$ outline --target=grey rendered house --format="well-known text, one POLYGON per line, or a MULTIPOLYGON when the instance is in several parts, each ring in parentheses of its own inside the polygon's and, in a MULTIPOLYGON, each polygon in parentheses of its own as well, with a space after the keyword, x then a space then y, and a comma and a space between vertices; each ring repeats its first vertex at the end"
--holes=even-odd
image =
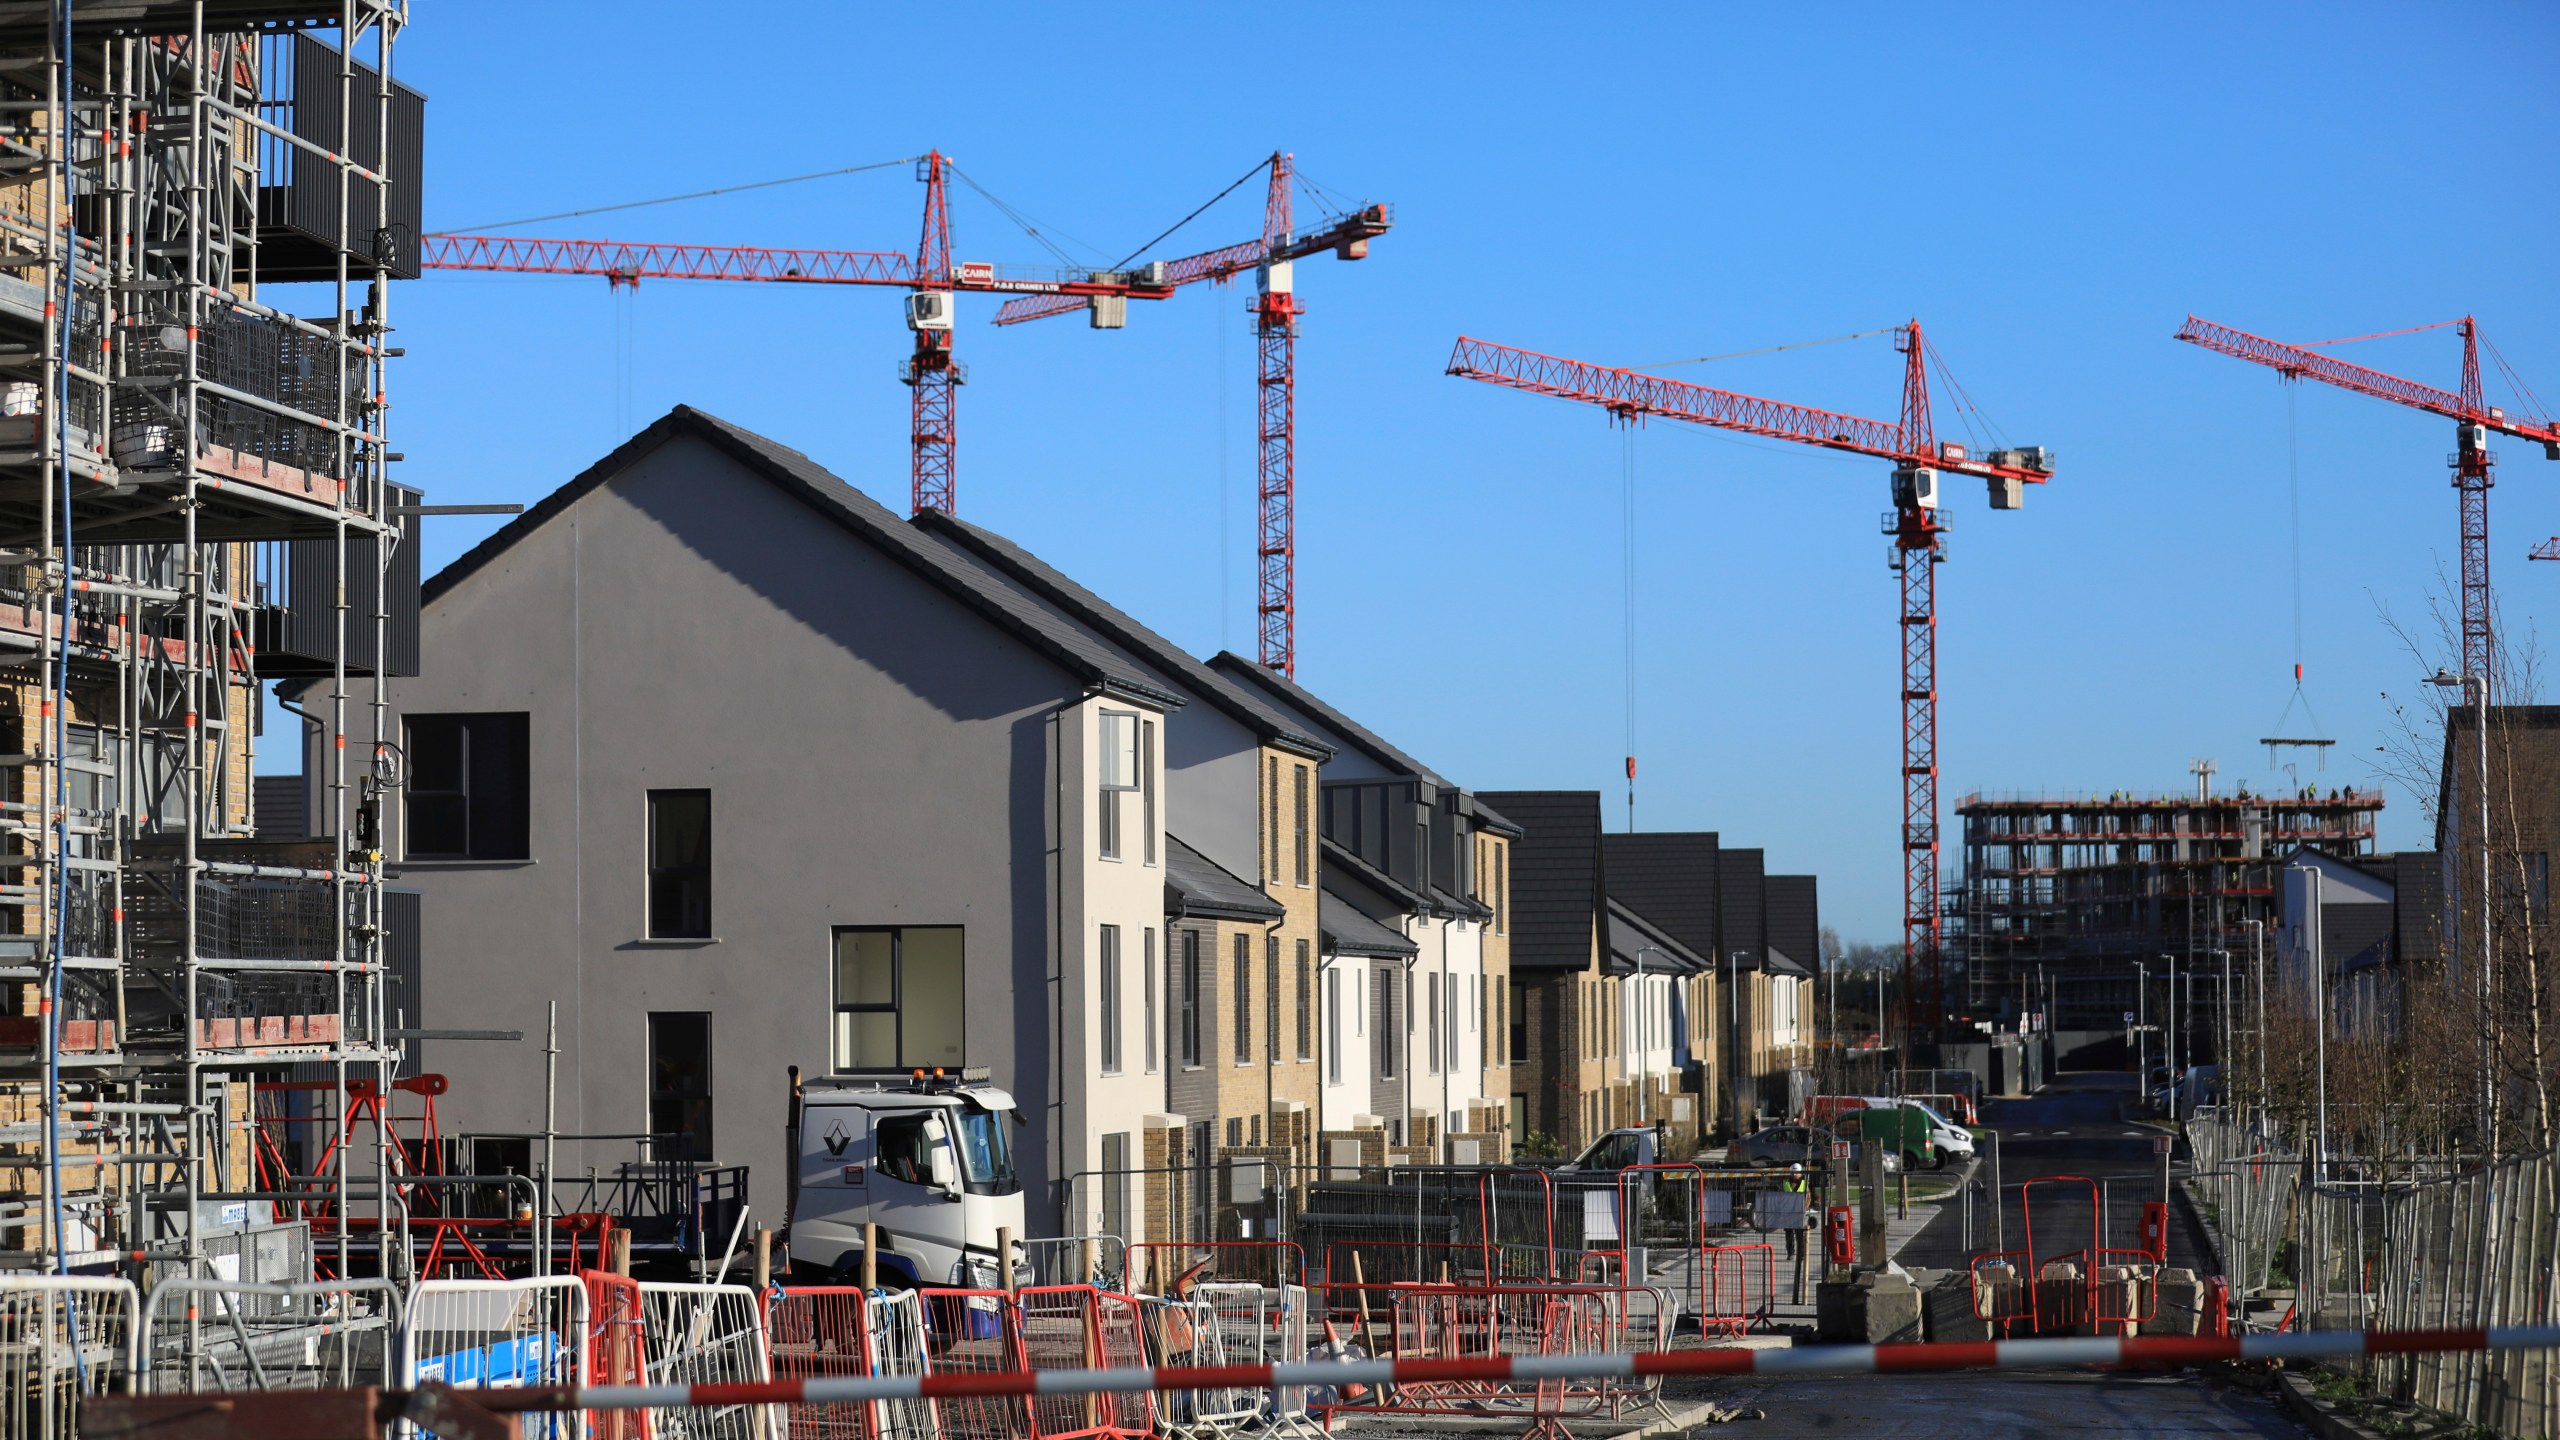
MULTIPOLYGON (((1163 1103, 1146 1000, 1161 960, 1169 841, 1164 726, 1182 702, 1164 677, 990 577, 798 452, 681 406, 457 560, 425 585, 426 676, 390 688, 405 746, 403 800, 388 825, 401 883, 421 891, 431 946, 411 1026, 527 1030, 523 1045, 427 1042, 427 1065, 454 1075, 442 1112, 447 1132, 522 1136, 543 1127, 545 1002, 560 1006, 559 1130, 564 1176, 654 1154, 747 1164, 757 1223, 780 1223, 787 1066, 816 1075, 982 1067, 1021 1104, 1016 1154, 1034 1233, 1077 1233, 1102 1217, 1068 1214, 1068 1180, 1134 1151, 1145 1117, 1163 1103)), ((1115 1194, 1124 1216, 1146 1214, 1152 1196, 1115 1194)))

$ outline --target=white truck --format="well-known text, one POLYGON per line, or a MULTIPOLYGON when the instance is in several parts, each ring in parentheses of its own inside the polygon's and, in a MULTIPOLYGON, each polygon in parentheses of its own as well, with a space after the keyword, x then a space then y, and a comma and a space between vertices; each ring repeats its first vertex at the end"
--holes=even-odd
POLYGON ((1020 1120, 1013 1098, 974 1070, 955 1080, 918 1072, 904 1082, 872 1078, 802 1079, 794 1066, 788 1142, 795 1158, 785 1235, 794 1270, 851 1278, 861 1271, 865 1223, 875 1226, 877 1275, 882 1284, 995 1288, 1003 1283, 997 1252, 1000 1231, 1014 1237, 1010 1262, 1018 1283, 1030 1283, 1024 1257, 1025 1204, 1013 1161, 1012 1129, 1020 1120))

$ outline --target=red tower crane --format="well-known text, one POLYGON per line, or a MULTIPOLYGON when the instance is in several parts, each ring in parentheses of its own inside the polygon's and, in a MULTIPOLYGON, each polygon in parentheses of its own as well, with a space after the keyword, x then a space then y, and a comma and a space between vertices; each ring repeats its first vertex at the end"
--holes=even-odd
POLYGON ((2286 379, 2313 379, 2351 391, 2451 418, 2456 422, 2457 451, 2448 458, 2459 499, 2462 664, 2465 686, 2483 687, 2472 699, 2485 706, 2492 672, 2492 647, 2488 539, 2488 496, 2496 457, 2488 448, 2488 435, 2498 433, 2542 442, 2549 458, 2560 459, 2560 424, 2511 420, 2502 408, 2484 403, 2476 322, 2468 315, 2456 323, 2464 346, 2459 394, 2342 361, 2307 347, 2271 340, 2189 315, 2174 338, 2274 369, 2286 379))
POLYGON ((1894 510, 1884 518, 1900 593, 1903 818, 1900 841, 1905 869, 1904 1030, 1915 1039, 1944 1018, 1939 865, 1935 567, 1945 556, 1939 482, 1946 472, 1986 479, 1994 509, 2019 509, 2025 484, 2046 482, 2052 471, 2052 455, 2042 447, 1994 450, 1976 457, 1962 444, 1935 441, 1927 383, 1925 340, 1917 320, 1902 328, 1896 345, 1905 358, 1901 421, 1890 423, 1763 399, 1628 370, 1564 359, 1460 337, 1446 373, 1534 393, 1596 404, 1625 424, 1658 417, 1879 458, 1891 461, 1894 510))
POLYGON ((918 177, 926 187, 922 228, 916 253, 661 244, 440 234, 424 237, 422 265, 434 269, 601 276, 617 287, 646 279, 717 280, 896 287, 909 290, 905 315, 915 341, 899 377, 911 390, 912 506, 956 514, 956 389, 967 377, 953 353, 954 295, 965 292, 1040 296, 1068 309, 1087 308, 1096 328, 1121 328, 1127 299, 1165 299, 1174 292, 1159 270, 1075 272, 952 260, 947 185, 951 161, 937 150, 918 159, 918 177))
MULTIPOLYGON (((1294 345, 1303 308, 1294 300, 1293 261, 1330 250, 1345 260, 1365 259, 1369 241, 1392 227, 1391 208, 1369 203, 1301 235, 1294 227, 1292 155, 1276 151, 1267 162, 1269 177, 1262 237, 1163 264, 1163 279, 1177 286, 1203 280, 1224 281, 1249 268, 1257 271, 1258 291, 1252 310, 1257 340, 1257 611, 1258 657, 1261 664, 1294 678, 1294 345)), ((1076 303, 1064 297, 1034 296, 1008 301, 995 316, 997 325, 1020 323, 1070 311, 1076 303)))

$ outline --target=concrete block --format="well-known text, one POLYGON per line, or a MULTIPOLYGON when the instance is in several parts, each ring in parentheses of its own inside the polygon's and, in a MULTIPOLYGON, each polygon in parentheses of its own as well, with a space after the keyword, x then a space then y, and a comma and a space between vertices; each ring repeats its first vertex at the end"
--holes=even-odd
POLYGON ((1817 1283, 1815 1294, 1815 1320, 1817 1337, 1825 1342, 1850 1343, 1859 1338, 1851 1298, 1854 1281, 1826 1281, 1817 1283))
POLYGON ((1905 1277, 1881 1273, 1861 1277, 1853 1290, 1851 1300, 1856 1340, 1869 1344, 1921 1342, 1923 1336, 1922 1293, 1905 1277))
POLYGON ((1970 1275, 1955 1273, 1946 1275, 1924 1290, 1927 1337, 1932 1342, 1985 1342, 1995 1338, 1991 1320, 1978 1318, 1975 1283, 1970 1275))
POLYGON ((2039 1332, 2046 1335, 2087 1334, 2088 1300, 2087 1286, 2081 1266, 2073 1262, 2055 1261, 2045 1265, 2037 1278, 2034 1313, 2041 1323, 2039 1332))
POLYGON ((2147 1333, 2185 1336, 2195 1336, 2204 1332, 2206 1285, 2192 1270, 2184 1268, 2164 1268, 2158 1272, 2153 1285, 2152 1321, 2144 1327, 2147 1333))

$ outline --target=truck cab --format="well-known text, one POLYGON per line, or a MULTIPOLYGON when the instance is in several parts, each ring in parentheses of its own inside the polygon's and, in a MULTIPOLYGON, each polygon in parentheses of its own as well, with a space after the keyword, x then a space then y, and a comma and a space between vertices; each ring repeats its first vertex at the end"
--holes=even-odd
POLYGON ((906 1082, 847 1078, 795 1081, 790 1136, 795 1158, 787 1235, 794 1266, 850 1276, 861 1271, 864 1224, 875 1226, 878 1276, 883 1284, 996 1288, 1004 1280, 997 1251, 1000 1230, 1015 1237, 1011 1255, 1002 1258, 1023 1278, 1024 1198, 1014 1167, 1012 1131, 1019 1115, 1011 1095, 976 1078, 950 1079, 918 1072, 906 1082))

